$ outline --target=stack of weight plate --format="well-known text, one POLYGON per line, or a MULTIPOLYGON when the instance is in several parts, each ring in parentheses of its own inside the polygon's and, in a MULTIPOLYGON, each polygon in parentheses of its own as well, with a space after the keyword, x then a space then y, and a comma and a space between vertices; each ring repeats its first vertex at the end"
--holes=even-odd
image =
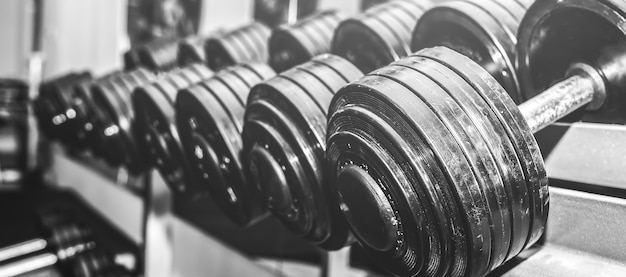
POLYGON ((189 160, 191 178, 194 182, 187 182, 184 191, 196 193, 210 193, 215 202, 232 221, 243 226, 252 224, 265 213, 265 209, 260 204, 259 198, 254 188, 250 186, 243 174, 243 163, 240 154, 242 148, 241 133, 243 126, 244 111, 250 88, 259 83, 275 75, 274 71, 268 66, 264 64, 242 64, 219 71, 211 78, 179 92, 175 100, 176 124, 185 155, 189 160))
POLYGON ((490 72, 507 91, 516 102, 521 101, 519 83, 514 64, 517 40, 516 34, 520 23, 528 7, 524 4, 515 0, 460 0, 441 3, 430 9, 420 18, 413 32, 411 47, 413 51, 436 46, 446 46, 467 56, 478 63, 490 72))
POLYGON ((169 187, 175 192, 186 192, 186 184, 196 182, 191 179, 188 170, 189 166, 183 152, 181 143, 175 122, 175 112, 174 107, 178 92, 213 76, 213 72, 203 65, 195 64, 169 72, 159 77, 156 81, 149 85, 136 88, 132 95, 133 105, 135 113, 135 134, 141 148, 142 155, 148 160, 148 164, 157 168, 169 187))
POLYGON ((270 29, 261 23, 256 22, 210 38, 206 40, 204 46, 207 64, 212 70, 216 71, 226 67, 242 63, 263 63, 267 62, 268 58, 267 42, 270 35, 270 29))
POLYGON ((58 140, 72 136, 72 131, 71 124, 67 123, 77 116, 71 109, 72 100, 71 96, 73 92, 74 86, 82 84, 88 84, 92 79, 90 72, 80 72, 78 73, 71 73, 52 80, 46 81, 40 86, 39 95, 34 104, 35 113, 38 119, 38 125, 43 134, 49 139, 58 140))
POLYGON ((96 122, 95 129, 95 139, 94 144, 99 150, 96 152, 112 166, 126 166, 132 174, 140 172, 146 168, 146 163, 144 158, 141 153, 134 134, 134 119, 135 115, 131 101, 131 94, 135 88, 147 85, 154 81, 156 77, 155 74, 143 68, 130 71, 111 75, 110 77, 99 80, 92 85, 92 98, 95 106, 98 106, 102 112, 98 113, 99 118, 96 122))
POLYGON ((376 71, 342 89, 333 100, 330 111, 327 158, 329 162, 329 183, 336 187, 346 217, 358 239, 369 253, 387 270, 401 276, 482 276, 511 259, 538 240, 544 230, 548 209, 547 178, 538 147, 527 125, 514 118, 522 118, 513 102, 502 88, 483 68, 466 57, 448 48, 438 47, 422 50, 376 71))
POLYGON ((270 60, 269 63, 275 71, 281 72, 299 64, 306 62, 315 56, 329 52, 332 36, 340 21, 344 19, 345 15, 336 11, 322 11, 303 19, 292 25, 285 24, 272 31, 268 44, 270 60))
POLYGON ((180 42, 178 56, 177 58, 179 67, 187 66, 198 63, 206 63, 206 56, 204 52, 203 45, 206 38, 195 36, 184 39, 180 42))
POLYGON ((176 67, 178 63, 178 57, 180 42, 181 40, 177 38, 164 37, 162 38, 158 38, 151 42, 140 45, 134 47, 124 54, 124 66, 126 70, 135 69, 141 67, 149 69, 153 71, 165 71, 170 70, 176 67))
POLYGON ((337 56, 326 54, 312 59, 252 88, 248 100, 242 136, 243 142, 242 154, 244 170, 250 182, 247 186, 258 189, 264 204, 288 229, 312 243, 326 249, 339 249, 347 244, 349 233, 336 200, 336 194, 324 182, 324 159, 327 112, 331 100, 335 92, 350 81, 362 76, 361 72, 347 60, 337 56))
POLYGON ((431 6, 431 1, 425 0, 397 0, 372 7, 363 13, 342 22, 334 33, 331 49, 331 53, 338 55, 352 62, 363 72, 370 72, 411 53, 409 45, 411 38, 411 34, 417 21, 426 9, 431 6))

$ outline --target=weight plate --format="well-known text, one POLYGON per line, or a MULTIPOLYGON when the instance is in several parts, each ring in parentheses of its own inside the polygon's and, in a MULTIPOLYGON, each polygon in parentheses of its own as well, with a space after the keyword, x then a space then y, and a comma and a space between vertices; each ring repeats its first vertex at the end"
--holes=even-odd
MULTIPOLYGON (((329 121, 329 144, 328 157, 333 167, 341 165, 336 158, 342 151, 332 155, 333 148, 340 147, 345 148, 346 155, 360 144, 354 140, 337 141, 334 137, 344 134, 354 136, 353 132, 357 132, 361 135, 371 134, 372 138, 367 147, 383 149, 369 156, 358 153, 354 154, 365 160, 369 173, 379 168, 394 165, 402 165, 402 168, 390 170, 387 176, 382 178, 383 182, 392 178, 397 178, 405 170, 416 170, 422 173, 416 176, 409 172, 409 176, 420 178, 421 182, 445 184, 447 182, 442 176, 437 178, 431 176, 441 171, 434 160, 432 154, 414 131, 403 114, 388 104, 389 99, 385 99, 388 91, 394 91, 393 95, 397 95, 404 88, 384 78, 373 76, 368 76, 340 90, 334 100, 330 110, 333 115, 329 121), (376 111, 374 116, 372 112, 362 121, 368 123, 381 122, 379 126, 394 124, 381 130, 382 134, 375 134, 376 129, 366 128, 359 126, 338 130, 334 125, 341 112, 358 108, 368 111, 376 111), (383 158, 380 152, 394 151, 390 157, 383 158), (382 167, 367 163, 378 160, 380 156, 382 167), (393 140, 393 144, 382 141, 385 137, 393 140), (405 167, 409 164, 414 164, 413 169, 405 167), (415 151, 425 158, 417 158, 415 151), (411 157, 404 162, 402 157, 411 157), (412 145, 407 147, 407 139, 412 145), (433 162, 416 162, 425 160, 433 162), (424 149, 424 154, 418 153, 424 149)), ((441 230, 436 230, 434 226, 426 228, 423 217, 427 206, 423 208, 418 206, 429 202, 426 196, 419 201, 413 200, 405 204, 399 204, 406 199, 414 198, 417 194, 410 192, 415 189, 421 192, 420 187, 410 185, 420 183, 420 181, 405 181, 392 182, 398 185, 390 186, 387 190, 405 187, 400 191, 406 195, 392 197, 393 202, 398 203, 398 207, 412 207, 414 212, 410 212, 409 217, 399 222, 402 226, 411 224, 410 218, 415 217, 414 222, 419 222, 416 227, 406 229, 405 236, 422 236, 422 247, 428 247, 430 254, 419 251, 405 251, 402 247, 415 246, 415 242, 404 243, 393 252, 383 252, 371 251, 375 258, 388 270, 398 275, 411 276, 418 274, 426 276, 434 274, 438 268, 438 261, 442 252, 437 251, 437 247, 444 247, 449 243, 432 244, 442 231, 447 230, 446 225, 440 225, 441 230)), ((436 206, 455 201, 439 201, 439 195, 446 195, 432 190, 437 186, 426 186, 430 198, 436 206)), ((463 224, 455 225, 455 239, 463 242, 455 244, 463 246, 467 243, 463 224)), ((457 212, 448 217, 452 220, 458 217, 457 212)), ((346 122, 355 122, 354 118, 346 117, 346 122)), ((438 186, 444 190, 449 187, 443 184, 438 186)), ((443 211, 446 209, 440 208, 432 211, 443 211)), ((445 218, 441 214, 437 218, 445 218)), ((464 251, 460 248, 457 253, 464 251)), ((437 221, 441 224, 446 221, 437 221)))
MULTIPOLYGON (((231 91, 236 97, 239 102, 241 107, 245 107, 250 88, 239 78, 235 75, 230 72, 225 72, 224 74, 220 73, 216 74, 214 78, 219 81, 231 91)), ((241 116, 236 118, 242 118, 241 116)), ((229 106, 231 108, 235 107, 229 106)))
POLYGON ((281 78, 284 78, 289 80, 301 89, 307 94, 308 98, 302 99, 300 101, 313 101, 318 107, 320 112, 325 116, 327 111, 328 105, 332 96, 332 92, 322 83, 316 78, 301 70, 297 67, 293 69, 280 74, 281 78))
POLYGON ((294 66, 306 61, 313 57, 315 50, 319 46, 315 45, 310 35, 305 32, 302 27, 302 24, 291 27, 292 26, 283 26, 273 31, 268 43, 268 45, 270 56, 270 62, 273 69, 278 72, 281 72, 291 68, 294 66))
MULTIPOLYGON (((304 41, 300 40, 296 37, 286 32, 282 32, 276 29, 269 41, 270 61, 271 66, 275 71, 280 72, 287 70, 300 63, 310 59, 312 57, 311 50, 306 47, 303 43, 304 41)), ((311 43, 307 41, 309 48, 311 43)), ((300 33, 299 36, 303 36, 300 33)))
MULTIPOLYGON (((284 204, 280 210, 272 206, 272 211, 293 232, 316 244, 324 243, 331 235, 330 219, 320 182, 322 174, 321 162, 323 158, 324 142, 318 138, 325 135, 325 108, 321 108, 322 103, 315 104, 312 100, 325 91, 331 97, 331 92, 322 81, 297 68, 291 70, 252 89, 246 111, 246 123, 242 136, 244 143, 243 157, 253 156, 258 159, 275 161, 289 171, 287 178, 295 180, 286 183, 291 196, 281 199, 292 199, 292 205, 284 204), (287 150, 276 149, 270 145, 278 145, 282 143, 289 145, 289 155, 282 152, 287 150), (297 155, 298 159, 284 160, 291 155, 297 155), (263 150, 266 144, 270 147, 263 150)), ((260 187, 273 187, 267 178, 258 182, 260 187)), ((248 167, 251 175, 258 171, 259 165, 252 163, 248 167)), ((264 191, 281 191, 282 184, 275 184, 276 189, 264 191)), ((327 73, 335 74, 330 69, 326 68, 327 73)), ((348 234, 344 232, 344 244, 348 234)), ((325 75, 316 76, 323 80, 325 75)), ((283 177, 274 179, 286 179, 283 177)))
MULTIPOLYGON (((233 67, 225 69, 226 70, 232 74, 238 77, 249 89, 254 85, 262 81, 263 81, 259 75, 258 74, 247 67, 241 66, 237 67, 233 67)), ((268 65, 260 64, 266 66, 268 65)))
MULTIPOLYGON (((464 159, 459 159, 463 154, 462 150, 457 143, 450 139, 452 135, 439 120, 421 100, 406 88, 386 78, 371 76, 366 76, 358 81, 358 85, 372 89, 383 93, 371 95, 381 100, 386 99, 391 103, 385 105, 394 107, 405 119, 426 141, 442 166, 451 185, 456 191, 459 203, 463 209, 464 218, 469 222, 469 229, 466 237, 470 240, 470 255, 472 259, 469 267, 475 272, 484 272, 490 260, 490 253, 484 249, 491 249, 491 233, 488 216, 488 208, 485 203, 478 183, 472 174, 468 175, 472 166, 464 159)), ((340 97, 348 103, 359 105, 361 95, 348 99, 347 94, 340 97)), ((342 89, 340 93, 348 90, 342 89)))
POLYGON ((406 143, 396 131, 399 127, 396 120, 393 127, 389 125, 390 121, 380 118, 362 107, 351 106, 343 108, 334 113, 329 125, 329 130, 333 130, 329 140, 328 156, 332 162, 330 169, 332 178, 338 177, 334 183, 337 187, 343 212, 350 223, 353 231, 366 247, 366 251, 384 268, 395 274, 403 276, 413 276, 427 271, 434 272, 442 253, 441 249, 446 247, 446 242, 441 243, 439 234, 447 234, 446 229, 439 229, 433 222, 430 205, 420 188, 411 186, 419 182, 412 173, 400 165, 409 163, 406 158, 410 151, 405 151, 406 143), (346 180, 344 169, 357 166, 363 171, 354 176, 371 180, 366 188, 345 188, 351 184, 358 185, 359 181, 346 180), (379 195, 378 201, 368 201, 367 192, 379 195), (352 202, 351 197, 359 197, 352 202))
MULTIPOLYGON (((489 70, 490 72, 509 93, 512 98, 518 101, 520 90, 515 68, 512 61, 515 52, 515 30, 508 31, 486 11, 471 3, 460 1, 458 2, 445 2, 427 11, 420 19, 413 33, 411 48, 415 51, 425 48, 437 46, 447 46, 469 57, 489 70)), ((490 7, 489 10, 498 10, 499 7, 490 7)), ((507 17, 502 14, 497 17, 507 17)), ((505 12, 500 8, 501 13, 505 12)))
POLYGON ((496 114, 501 123, 509 135, 509 139, 515 147, 525 175, 526 183, 530 196, 530 209, 531 227, 525 248, 533 244, 542 234, 546 223, 549 204, 548 182, 542 157, 537 144, 525 121, 514 103, 509 97, 505 97, 506 93, 482 67, 468 61, 467 57, 443 47, 420 50, 417 55, 426 56, 447 66, 468 82, 481 96, 496 114))
POLYGON ((491 155, 496 159, 500 174, 504 182, 511 205, 513 227, 511 245, 506 261, 517 255, 522 250, 529 232, 529 214, 525 212, 529 207, 528 193, 522 170, 514 148, 510 141, 506 132, 493 112, 484 102, 476 92, 472 93, 472 87, 455 73, 442 64, 424 57, 411 56, 401 60, 397 64, 409 67, 428 75, 441 86, 446 88, 448 93, 468 115, 489 146, 491 155))
POLYGON ((244 59, 241 52, 234 43, 229 40, 228 33, 219 37, 213 38, 208 39, 205 43, 205 53, 207 61, 209 68, 215 71, 219 70, 225 67, 233 65, 244 59))
POLYGON ((380 38, 379 34, 364 23, 355 19, 349 19, 342 22, 335 32, 331 45, 331 53, 335 54, 347 59, 358 67, 362 72, 369 72, 390 62, 397 58, 393 49, 388 44, 384 38, 380 38))
POLYGON ((182 41, 179 47, 178 60, 178 66, 182 67, 198 63, 204 63, 206 59, 205 58, 205 54, 203 48, 205 38, 199 37, 192 37, 186 39, 182 41))
POLYGON ((185 189, 185 185, 187 175, 185 171, 185 160, 182 153, 174 120, 174 112, 173 103, 166 96, 168 91, 176 91, 180 88, 167 82, 169 76, 146 87, 137 89, 133 94, 133 101, 137 115, 135 122, 135 131, 142 150, 150 160, 150 163, 157 168, 170 188, 176 192, 181 192, 185 189))
MULTIPOLYGON (((242 135, 244 145, 242 156, 245 160, 245 172, 254 187, 258 188, 261 193, 263 201, 284 226, 293 233, 300 236, 323 235, 314 233, 314 222, 317 218, 317 212, 314 201, 320 197, 312 189, 311 176, 305 173, 301 163, 303 153, 296 153, 289 142, 285 140, 291 132, 282 132, 276 129, 283 124, 290 127, 297 133, 298 128, 278 111, 272 114, 266 111, 264 115, 277 121, 271 126, 261 118, 248 118, 242 135), (248 143, 252 135, 255 142, 248 143)), ((294 137, 301 137, 303 134, 293 134, 294 137)), ((262 106, 257 104, 253 107, 262 106)))
MULTIPOLYGON (((264 212, 254 188, 248 186, 242 172, 242 165, 239 157, 241 148, 241 138, 239 132, 234 126, 233 121, 227 113, 228 109, 220 99, 225 95, 233 94, 222 85, 221 91, 208 91, 205 85, 196 85, 182 91, 177 95, 176 109, 177 124, 185 152, 189 158, 190 163, 195 166, 194 171, 203 182, 201 189, 208 191, 224 213, 236 223, 240 225, 249 225, 259 218, 264 212)), ((217 84, 222 84, 218 81, 213 80, 217 84)), ((211 79, 202 83, 211 82, 211 79)))
POLYGON ((411 32, 412 28, 407 25, 415 25, 417 19, 417 15, 413 15, 413 17, 408 17, 409 21, 405 22, 401 18, 404 14, 401 8, 397 7, 395 2, 391 2, 383 6, 385 8, 379 10, 374 18, 387 28, 393 35, 396 39, 398 44, 396 50, 398 54, 401 57, 405 56, 411 53, 409 44, 411 37, 411 32))
POLYGON ((324 48, 323 52, 316 53, 316 55, 326 53, 330 50, 330 43, 335 30, 339 24, 342 20, 347 19, 347 16, 340 12, 336 10, 325 10, 318 13, 318 19, 314 21, 313 27, 317 30, 318 37, 317 38, 324 42, 324 48))
MULTIPOLYGON (((516 35, 523 13, 514 14, 512 10, 510 10, 508 6, 512 4, 512 0, 501 1, 485 0, 471 0, 467 2, 472 4, 476 6, 481 9, 492 17, 494 21, 498 22, 498 24, 510 39, 513 45, 515 44, 517 40, 516 35)), ((514 54, 514 46, 513 47, 513 52, 509 52, 508 55, 514 54)), ((511 49, 507 49, 507 51, 511 51, 511 49)), ((511 60, 512 58, 515 56, 511 56, 511 60)))
POLYGON ((275 76, 276 74, 270 67, 264 64, 260 63, 252 63, 250 64, 242 64, 241 66, 245 67, 251 70, 257 74, 262 80, 266 80, 275 76))
POLYGON ((251 30, 250 34, 257 47, 255 49, 259 58, 257 62, 267 63, 269 59, 268 52, 268 44, 269 38, 271 34, 271 30, 266 26, 257 22, 251 30))
MULTIPOLYGON (((335 28, 326 28, 326 22, 325 17, 329 17, 327 16, 334 11, 322 11, 315 15, 308 18, 307 24, 302 24, 301 29, 308 33, 315 45, 318 45, 314 49, 313 56, 324 53, 327 53, 330 49, 330 45, 333 33, 335 28)), ((304 23, 304 20, 300 21, 304 23)))
POLYGON ((429 106, 451 133, 463 151, 467 160, 474 171, 474 175, 481 187, 489 209, 491 229, 492 228, 491 267, 502 265, 508 252, 511 239, 511 209, 509 198, 505 191, 503 182, 494 160, 489 154, 489 147, 464 111, 459 107, 447 93, 427 76, 402 66, 393 65, 374 72, 374 74, 391 78, 415 92, 425 104, 429 106))

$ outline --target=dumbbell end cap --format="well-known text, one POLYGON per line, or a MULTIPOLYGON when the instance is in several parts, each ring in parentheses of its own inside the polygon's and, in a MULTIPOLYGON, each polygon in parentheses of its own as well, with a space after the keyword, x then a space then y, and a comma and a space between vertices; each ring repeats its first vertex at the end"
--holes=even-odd
POLYGON ((383 251, 389 250, 396 244, 398 231, 398 226, 394 211, 384 192, 375 180, 363 169, 355 165, 350 165, 345 167, 338 173, 337 184, 341 208, 348 222, 361 242, 376 250, 383 251))

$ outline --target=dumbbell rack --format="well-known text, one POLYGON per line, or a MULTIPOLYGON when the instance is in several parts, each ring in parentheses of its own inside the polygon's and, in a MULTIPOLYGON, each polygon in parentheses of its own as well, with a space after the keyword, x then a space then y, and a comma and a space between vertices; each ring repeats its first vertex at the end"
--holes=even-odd
MULTIPOLYGON (((626 149, 619 147, 626 137, 626 130, 623 126, 588 123, 557 123, 541 132, 537 136, 546 159, 546 165, 551 178, 551 207, 547 230, 541 245, 531 248, 502 268, 494 272, 491 276, 588 276, 602 273, 614 276, 626 271, 626 254, 623 250, 626 240, 618 234, 626 228, 626 220, 623 216, 626 212, 625 185, 619 180, 626 180, 623 170, 626 149), (594 142, 593 147, 580 147, 590 142, 594 142), (604 161, 623 161, 609 164, 604 161)), ((123 169, 111 169, 85 158, 69 157, 60 146, 54 145, 52 149, 52 164, 48 171, 48 181, 63 187, 69 187, 75 190, 118 228, 135 242, 144 245, 145 276, 196 276, 214 272, 216 276, 273 276, 278 274, 308 276, 368 276, 366 270, 356 269, 349 266, 348 249, 328 253, 321 268, 254 260, 242 254, 172 214, 171 194, 158 174, 154 172, 140 178, 129 178, 123 169), (283 266, 282 271, 271 266, 283 266)))

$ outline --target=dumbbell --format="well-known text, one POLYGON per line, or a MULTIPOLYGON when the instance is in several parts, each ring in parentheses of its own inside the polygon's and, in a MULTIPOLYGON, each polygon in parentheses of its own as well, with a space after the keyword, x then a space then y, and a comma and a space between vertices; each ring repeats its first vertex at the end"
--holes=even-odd
POLYGON ((38 270, 55 264, 67 262, 76 256, 84 252, 94 249, 96 245, 92 238, 91 232, 86 228, 73 223, 65 223, 54 226, 50 226, 49 233, 47 237, 36 238, 5 247, 0 249, 0 276, 15 276, 38 270))
POLYGON ((141 152, 134 133, 135 123, 134 124, 135 114, 131 101, 131 95, 134 89, 148 85, 153 82, 156 78, 155 74, 143 68, 139 68, 134 70, 118 74, 114 74, 109 78, 102 79, 92 85, 92 97, 94 105, 99 107, 98 119, 94 123, 95 130, 94 135, 95 144, 102 148, 97 153, 112 166, 126 166, 131 173, 137 173, 143 171, 147 166, 145 159, 141 152))
POLYGON ((275 75, 274 71, 266 64, 243 64, 221 70, 211 78, 177 93, 175 104, 176 124, 185 155, 189 160, 193 180, 198 180, 197 183, 188 183, 189 187, 186 191, 208 192, 218 206, 233 222, 244 226, 252 224, 262 217, 265 213, 257 193, 251 193, 251 189, 243 172, 243 162, 240 156, 242 146, 241 133, 243 125, 244 111, 250 88, 259 83, 275 75))
POLYGON ((411 38, 411 33, 418 19, 431 4, 429 0, 397 0, 377 5, 372 7, 363 13, 340 23, 335 32, 331 46, 331 53, 342 57, 353 63, 363 72, 369 72, 411 53, 409 45, 411 38))
POLYGON ((241 136, 243 141, 242 157, 245 174, 250 181, 249 186, 258 188, 264 204, 289 230, 310 242, 326 249, 333 250, 343 247, 349 239, 349 231, 338 207, 336 196, 325 184, 323 175, 327 111, 333 94, 351 80, 355 80, 363 75, 356 67, 346 60, 337 56, 327 54, 318 56, 252 88, 246 108, 243 131, 241 136))
POLYGON ((515 49, 517 41, 516 35, 520 22, 528 8, 516 0, 458 0, 441 3, 428 10, 420 17, 414 30, 411 45, 413 51, 436 46, 446 46, 469 57, 489 71, 518 104, 521 100, 519 83, 515 68, 515 49))
POLYGON ((73 277, 124 277, 137 276, 134 274, 127 269, 120 265, 115 263, 115 258, 113 254, 107 251, 96 249, 96 250, 87 252, 77 256, 68 264, 62 267, 62 271, 73 277))
POLYGON ((117 277, 136 276, 127 269, 122 266, 115 263, 113 255, 101 250, 97 249, 83 252, 62 259, 58 256, 50 253, 39 254, 34 256, 25 258, 6 264, 0 264, 0 276, 21 276, 43 270, 50 267, 54 267, 62 276, 77 277, 117 277))
POLYGON ((100 153, 107 150, 100 144, 96 133, 99 129, 97 127, 99 123, 97 122, 102 116, 102 110, 93 102, 92 87, 97 83, 123 73, 119 71, 114 71, 98 78, 86 82, 82 82, 75 84, 69 93, 69 97, 70 101, 68 109, 62 113, 75 115, 71 117, 66 117, 62 125, 66 125, 67 129, 68 135, 65 139, 65 144, 75 150, 80 151, 91 149, 93 153, 100 153))
POLYGON ((303 19, 292 25, 285 24, 273 30, 268 42, 268 46, 270 59, 269 63, 276 72, 282 72, 292 67, 310 60, 315 56, 329 52, 332 36, 340 21, 344 19, 345 15, 336 11, 322 11, 303 19))
POLYGON ((141 67, 149 69, 152 71, 166 71, 174 69, 178 63, 179 46, 180 46, 181 39, 174 37, 162 37, 141 45, 134 47, 125 53, 123 57, 125 70, 133 70, 141 67))
POLYGON ((73 133, 71 129, 71 125, 67 122, 76 116, 75 111, 71 110, 71 96, 74 86, 87 83, 91 81, 92 77, 90 73, 86 72, 74 72, 43 83, 39 89, 39 95, 34 104, 34 111, 38 121, 38 125, 43 134, 50 139, 71 140, 73 133))
MULTIPOLYGON (((532 134, 582 106, 589 110, 605 109, 604 103, 623 87, 621 69, 625 61, 622 42, 614 39, 593 53, 583 52, 569 56, 569 66, 562 71, 562 80, 519 106, 515 104, 495 78, 471 59, 445 47, 424 49, 387 67, 378 70, 341 90, 332 101, 330 112, 327 158, 329 162, 329 178, 338 191, 342 209, 357 238, 382 266, 395 274, 404 276, 419 275, 430 276, 457 275, 482 276, 534 244, 544 232, 549 206, 548 181, 539 148, 532 134)), ((529 9, 520 26, 520 42, 534 39, 549 40, 563 32, 547 32, 536 25, 546 21, 537 20, 537 15, 584 15, 601 21, 609 13, 624 19, 625 8, 601 2, 553 1, 538 2, 529 9)), ((562 50, 569 48, 571 40, 581 40, 590 33, 571 31, 562 50)), ((517 44, 519 53, 527 53, 538 44, 532 43, 517 44)), ((607 24, 592 33, 618 32, 616 25, 607 24)), ((527 76, 528 72, 519 71, 520 76, 527 76)))
POLYGON ((270 35, 270 29, 261 23, 255 22, 224 33, 208 39, 205 42, 204 48, 208 67, 213 70, 217 71, 226 67, 242 63, 262 63, 267 62, 268 58, 267 42, 270 35))
POLYGON ((253 15, 254 19, 272 28, 277 27, 282 24, 288 23, 290 19, 294 19, 298 20, 307 16, 315 12, 318 6, 318 0, 299 1, 289 0, 254 0, 254 11, 253 15))
POLYGON ((144 156, 149 162, 151 166, 155 166, 171 189, 176 192, 184 192, 186 183, 196 183, 189 179, 188 166, 184 154, 175 122, 174 104, 179 91, 209 78, 214 74, 204 65, 196 64, 178 69, 159 77, 156 81, 149 85, 136 88, 132 95, 132 102, 135 113, 135 124, 136 138, 144 156))

